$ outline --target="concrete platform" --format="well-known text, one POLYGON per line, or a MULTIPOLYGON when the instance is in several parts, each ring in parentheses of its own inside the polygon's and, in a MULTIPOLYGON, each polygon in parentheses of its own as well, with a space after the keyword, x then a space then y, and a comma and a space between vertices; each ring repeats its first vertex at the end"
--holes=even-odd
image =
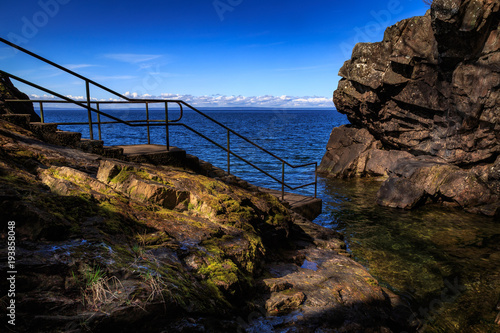
POLYGON ((138 145, 124 145, 112 146, 112 148, 123 149, 123 156, 129 161, 139 163, 147 163, 159 165, 161 164, 166 165, 183 166, 186 159, 186 154, 185 150, 176 147, 170 146, 168 151, 165 145, 143 144, 138 145))
MULTIPOLYGON (((322 210, 322 199, 302 195, 298 194, 285 192, 284 199, 285 202, 289 203, 293 211, 301 215, 311 221, 321 214, 322 210)), ((275 190, 259 187, 259 190, 269 193, 277 197, 281 200, 281 191, 275 190)))

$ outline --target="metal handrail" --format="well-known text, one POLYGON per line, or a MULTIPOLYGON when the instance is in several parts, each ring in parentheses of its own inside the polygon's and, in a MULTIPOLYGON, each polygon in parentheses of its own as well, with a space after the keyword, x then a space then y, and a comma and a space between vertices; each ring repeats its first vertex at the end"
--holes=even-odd
POLYGON ((227 152, 227 171, 230 175, 230 156, 234 156, 268 176, 277 182, 282 185, 282 200, 284 197, 284 188, 286 187, 293 190, 313 185, 315 186, 315 198, 317 195, 317 162, 313 162, 300 165, 293 165, 271 152, 185 102, 181 100, 134 99, 129 98, 88 78, 83 76, 34 53, 4 39, 0 37, 0 41, 33 57, 85 81, 86 89, 86 99, 85 103, 74 100, 43 87, 4 71, 0 70, 0 73, 13 79, 60 98, 62 100, 5 100, 9 102, 24 102, 39 103, 40 107, 41 121, 44 122, 43 103, 70 103, 87 109, 88 113, 88 123, 82 123, 78 122, 70 123, 56 123, 59 125, 82 125, 89 124, 89 129, 90 139, 93 139, 93 124, 98 126, 99 141, 101 138, 101 124, 108 124, 119 123, 134 127, 146 126, 147 130, 148 144, 150 144, 150 126, 165 126, 166 134, 166 146, 169 151, 169 124, 172 125, 182 126, 187 129, 212 143, 227 152), (282 163, 282 179, 280 180, 234 152, 230 148, 230 135, 231 133, 276 159, 282 163), (183 117, 183 105, 221 127, 227 131, 227 148, 221 145, 187 125, 179 122, 183 117), (111 115, 100 110, 100 104, 139 104, 145 104, 146 108, 146 120, 138 120, 126 121, 111 115), (285 181, 285 165, 294 168, 305 167, 315 165, 315 182, 295 187, 288 186, 285 181), (124 100, 122 101, 92 101, 90 94, 90 84, 102 89, 124 100), (164 103, 165 107, 165 120, 153 120, 149 119, 149 105, 154 103, 164 103), (169 120, 168 113, 168 103, 174 103, 178 105, 180 109, 180 115, 178 119, 173 120, 169 120), (99 116, 105 116, 115 121, 102 122, 99 116), (97 113, 97 122, 92 122, 92 112, 97 113), (97 106, 95 108, 91 107, 93 103, 97 106))
POLYGON ((72 75, 76 77, 94 85, 108 92, 125 100, 129 101, 133 100, 115 91, 96 82, 86 77, 68 69, 47 59, 28 50, 5 39, 0 37, 0 41, 16 49, 48 64, 72 75))

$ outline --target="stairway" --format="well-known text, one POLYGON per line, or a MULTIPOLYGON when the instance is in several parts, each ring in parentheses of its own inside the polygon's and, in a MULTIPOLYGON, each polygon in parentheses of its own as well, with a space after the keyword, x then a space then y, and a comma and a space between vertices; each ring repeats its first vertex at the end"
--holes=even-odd
MULTIPOLYGON (((244 188, 251 191, 269 193, 276 197, 281 199, 281 192, 255 186, 233 175, 228 175, 226 171, 214 166, 210 163, 200 160, 195 156, 187 154, 185 150, 171 146, 168 151, 164 145, 145 144, 139 145, 105 146, 102 140, 81 139, 81 133, 58 130, 57 124, 50 123, 30 122, 30 114, 1 114, 0 118, 32 132, 36 137, 45 142, 56 145, 78 149, 85 152, 136 163, 145 163, 157 165, 167 165, 192 170, 199 174, 218 179, 230 184, 244 188)), ((321 213, 322 203, 321 199, 285 192, 284 201, 289 203, 292 210, 311 220, 315 218, 321 213)))
POLYGON ((39 139, 50 144, 68 147, 80 150, 88 153, 100 155, 109 158, 113 158, 135 163, 144 163, 156 165, 167 165, 191 170, 202 175, 222 180, 247 189, 258 189, 255 186, 233 175, 229 175, 222 169, 214 166, 210 163, 202 160, 195 156, 187 154, 185 150, 176 147, 170 146, 168 151, 164 145, 149 144, 131 145, 109 146, 104 146, 103 141, 97 140, 81 139, 81 133, 58 130, 57 124, 50 123, 30 122, 30 116, 26 114, 1 114, 0 119, 7 121, 30 131, 39 139))
MULTIPOLYGON (((231 157, 236 158, 276 181, 281 187, 281 199, 285 200, 285 187, 292 191, 309 186, 314 186, 314 199, 317 192, 317 162, 311 162, 300 165, 293 165, 249 139, 236 132, 198 109, 181 100, 135 99, 123 95, 109 88, 9 41, 0 37, 0 42, 5 44, 76 78, 85 83, 86 91, 86 102, 76 100, 2 70, 0 70, 0 76, 23 83, 58 99, 54 100, 5 99, 5 102, 38 103, 40 108, 40 118, 42 123, 30 123, 28 118, 24 115, 9 115, 4 118, 16 123, 34 132, 38 137, 47 142, 75 148, 113 158, 128 160, 144 163, 165 164, 187 167, 198 173, 203 174, 229 182, 247 183, 230 174, 231 157), (87 140, 81 138, 81 134, 57 130, 57 124, 44 124, 43 106, 52 103, 68 103, 87 110, 90 136, 93 139, 93 125, 99 125, 105 123, 100 121, 100 115, 111 119, 105 124, 118 123, 132 127, 148 127, 148 145, 150 141, 149 132, 150 126, 165 126, 165 146, 152 145, 148 147, 143 145, 135 146, 118 146, 106 147, 100 140, 87 140), (187 154, 183 151, 174 147, 169 147, 169 126, 180 126, 227 152, 227 173, 220 169, 187 154), (235 153, 230 147, 231 137, 237 137, 245 141, 260 154, 266 155, 282 166, 281 178, 267 172, 248 159, 235 153), (182 121, 185 109, 194 112, 225 132, 225 145, 220 143, 182 121), (109 104, 139 104, 144 106, 146 111, 146 119, 126 121, 101 111, 100 106, 109 104), (296 169, 314 167, 315 181, 295 187, 285 182, 285 167, 296 169), (149 118, 149 104, 164 103, 165 118, 161 120, 153 120, 149 118), (114 96, 116 100, 108 101, 98 101, 91 96, 91 86, 107 92, 114 96), (170 119, 168 115, 169 103, 176 105, 180 111, 179 119, 170 119), (93 114, 97 114, 97 123, 92 120, 93 114)), ((97 129, 101 138, 101 126, 97 129)))
POLYGON ((161 145, 140 145, 118 146, 104 146, 104 142, 100 140, 81 139, 82 133, 59 130, 57 124, 36 122, 30 122, 30 116, 26 114, 2 114, 0 118, 30 131, 38 138, 43 141, 51 144, 73 148, 89 153, 101 155, 106 157, 119 159, 131 162, 168 165, 184 167, 188 164, 188 159, 185 151, 176 147, 172 147, 167 151, 166 147, 161 145))

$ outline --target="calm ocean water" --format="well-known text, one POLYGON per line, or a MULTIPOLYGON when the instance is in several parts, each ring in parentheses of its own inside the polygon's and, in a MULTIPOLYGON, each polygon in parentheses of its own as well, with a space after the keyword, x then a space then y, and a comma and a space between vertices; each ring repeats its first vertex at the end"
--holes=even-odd
MULTIPOLYGON (((375 202, 379 181, 364 179, 346 181, 319 177, 318 196, 323 199, 323 212, 314 222, 342 232, 354 258, 363 264, 384 285, 401 295, 415 309, 415 318, 422 322, 424 332, 496 332, 500 328, 493 323, 498 312, 495 307, 500 303, 500 224, 494 219, 465 213, 461 210, 431 206, 409 211, 378 207, 375 202)), ((333 110, 314 109, 310 110, 207 110, 207 114, 292 164, 301 164, 321 161, 332 128, 348 123, 346 117, 333 110)), ((170 129, 170 143, 226 170, 226 152, 180 127, 170 129)), ((146 129, 114 124, 103 126, 103 139, 106 145, 114 145, 146 143, 146 129)), ((280 179, 281 175, 281 163, 270 158, 242 140, 231 135, 231 149, 280 179)), ((191 111, 186 111, 183 121, 222 145, 226 145, 226 131, 191 111)), ((257 185, 279 189, 279 184, 232 156, 230 172, 257 185)), ((45 120, 49 122, 86 121, 86 111, 45 110, 45 120)), ((301 169, 286 169, 286 181, 294 186, 314 181, 314 168, 301 169)), ((126 120, 145 119, 144 110, 108 111, 126 120)), ((151 129, 152 143, 165 144, 165 128, 159 127, 151 129)), ((88 126, 66 127, 60 129, 82 132, 83 137, 88 137, 88 126)), ((151 119, 164 119, 163 111, 151 110, 151 119)), ((304 194, 313 195, 313 186, 299 191, 304 194)), ((172 109, 170 118, 177 118, 178 112, 172 109)))

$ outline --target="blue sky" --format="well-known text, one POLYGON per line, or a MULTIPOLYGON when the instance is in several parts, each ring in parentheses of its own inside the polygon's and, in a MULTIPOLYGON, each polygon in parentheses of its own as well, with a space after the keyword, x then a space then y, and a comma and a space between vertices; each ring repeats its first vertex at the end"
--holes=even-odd
MULTIPOLYGON (((421 0, 353 1, 312 0, 308 1, 286 0, 186 0, 144 1, 48 0, 25 0, 21 1, 4 1, 0 6, 0 36, 101 83, 121 93, 139 97, 160 98, 179 98, 198 106, 334 107, 330 99, 339 82, 338 72, 344 61, 348 59, 356 42, 380 41, 386 27, 404 18, 425 14, 427 7, 421 0)), ((1 69, 48 87, 61 94, 79 98, 85 94, 84 84, 73 78, 0 45, 0 57, 1 69)), ((108 93, 92 88, 92 96, 99 99, 112 98, 108 93)), ((43 95, 43 93, 18 84, 21 89, 31 95, 43 95)))

